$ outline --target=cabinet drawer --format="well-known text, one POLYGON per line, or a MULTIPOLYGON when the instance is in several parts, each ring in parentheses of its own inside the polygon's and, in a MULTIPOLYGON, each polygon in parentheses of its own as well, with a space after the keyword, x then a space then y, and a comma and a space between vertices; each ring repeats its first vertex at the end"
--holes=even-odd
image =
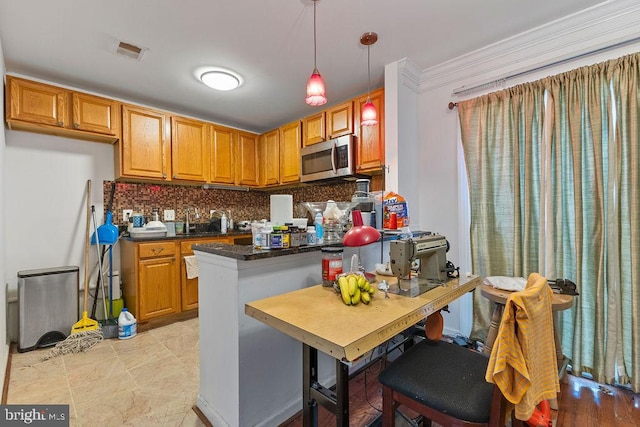
POLYGON ((164 256, 175 255, 176 251, 176 246, 174 242, 156 242, 152 243, 143 243, 139 244, 139 258, 146 258, 164 256))

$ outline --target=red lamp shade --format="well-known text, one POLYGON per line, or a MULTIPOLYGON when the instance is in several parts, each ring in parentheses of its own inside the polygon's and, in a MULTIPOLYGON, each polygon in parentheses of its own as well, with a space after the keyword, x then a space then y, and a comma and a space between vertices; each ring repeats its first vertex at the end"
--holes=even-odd
POLYGON ((379 240, 381 236, 380 232, 374 228, 368 225, 363 225, 361 210, 352 210, 353 222, 353 227, 344 234, 343 241, 343 245, 349 247, 355 247, 364 246, 379 240))
POLYGON ((361 125, 366 126, 372 126, 378 124, 377 115, 377 111, 373 103, 369 99, 365 104, 362 109, 361 125))
POLYGON ((325 85, 323 80, 320 74, 315 68, 307 83, 306 98, 305 103, 312 106, 317 106, 325 104, 327 101, 325 94, 325 85))

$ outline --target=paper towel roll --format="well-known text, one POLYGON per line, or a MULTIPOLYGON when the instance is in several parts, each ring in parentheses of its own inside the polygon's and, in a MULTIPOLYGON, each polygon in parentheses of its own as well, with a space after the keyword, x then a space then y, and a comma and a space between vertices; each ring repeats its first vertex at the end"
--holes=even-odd
POLYGON ((293 215, 293 195, 270 195, 270 221, 275 225, 282 225, 286 223, 292 223, 293 215))

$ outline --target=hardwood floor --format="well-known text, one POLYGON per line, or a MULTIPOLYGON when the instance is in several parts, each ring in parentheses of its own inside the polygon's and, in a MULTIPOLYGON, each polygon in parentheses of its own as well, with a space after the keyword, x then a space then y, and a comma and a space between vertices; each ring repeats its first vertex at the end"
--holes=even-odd
MULTIPOLYGON (((569 375, 567 383, 561 383, 561 391, 559 399, 559 411, 553 411, 552 417, 556 427, 640 427, 640 394, 635 394, 622 388, 599 384, 590 380, 569 375)), ((380 413, 382 402, 380 386, 376 379, 381 367, 381 362, 373 365, 366 371, 353 378, 350 382, 350 426, 365 427, 372 423, 380 413)), ((335 416, 322 407, 318 408, 318 423, 319 427, 335 426, 335 416)), ((297 427, 302 426, 302 417, 300 413, 294 418, 280 427, 297 427)), ((416 415, 404 411, 410 419, 416 415)))

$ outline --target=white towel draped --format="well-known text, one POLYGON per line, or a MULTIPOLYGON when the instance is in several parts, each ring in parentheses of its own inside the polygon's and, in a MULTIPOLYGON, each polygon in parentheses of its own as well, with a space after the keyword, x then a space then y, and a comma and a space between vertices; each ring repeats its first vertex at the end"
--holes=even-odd
POLYGON ((186 256, 184 257, 186 269, 186 274, 188 279, 193 279, 198 277, 198 265, 197 260, 195 255, 190 255, 192 256, 186 256))

